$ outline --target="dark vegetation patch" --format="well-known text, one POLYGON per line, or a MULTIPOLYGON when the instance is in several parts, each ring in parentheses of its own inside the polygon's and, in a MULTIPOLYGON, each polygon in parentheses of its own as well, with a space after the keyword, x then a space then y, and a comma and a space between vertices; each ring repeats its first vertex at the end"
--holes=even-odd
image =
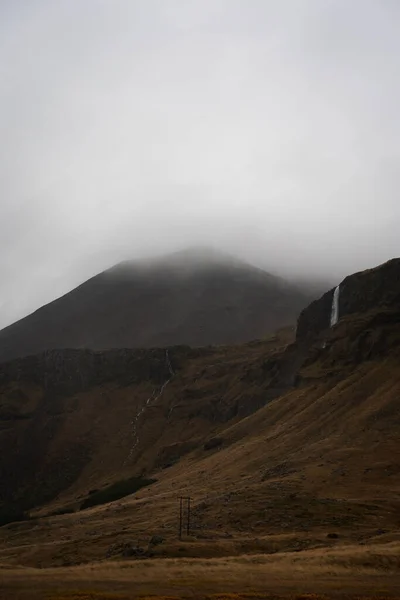
POLYGON ((224 441, 222 437, 214 437, 207 440, 204 444, 204 450, 210 450, 218 448, 222 446, 224 441))
POLYGON ((0 409, 0 421, 15 421, 20 420, 29 419, 32 415, 28 413, 20 413, 15 410, 11 409, 0 409))
POLYGON ((0 405, 0 421, 12 421, 26 419, 30 418, 33 414, 29 412, 22 412, 20 406, 15 406, 9 403, 4 403, 0 405))
POLYGON ((156 462, 156 466, 164 469, 172 466, 178 462, 182 456, 186 455, 197 447, 199 443, 198 440, 190 440, 183 442, 177 442, 168 446, 163 447, 158 453, 156 462))
POLYGON ((72 507, 62 507, 51 512, 48 516, 59 516, 67 514, 71 514, 75 512, 75 509, 72 507))
POLYGON ((30 519, 29 514, 23 510, 19 508, 5 505, 6 506, 0 506, 0 527, 1 527, 10 523, 21 521, 25 521, 30 519))
POLYGON ((80 510, 114 501, 136 492, 140 489, 148 486, 158 481, 155 479, 140 477, 133 477, 126 480, 119 481, 101 490, 95 492, 85 499, 81 505, 80 510))
POLYGON ((282 477, 286 477, 296 472, 296 470, 291 464, 287 462, 282 463, 278 464, 271 467, 264 472, 261 478, 261 481, 265 481, 270 479, 282 477))

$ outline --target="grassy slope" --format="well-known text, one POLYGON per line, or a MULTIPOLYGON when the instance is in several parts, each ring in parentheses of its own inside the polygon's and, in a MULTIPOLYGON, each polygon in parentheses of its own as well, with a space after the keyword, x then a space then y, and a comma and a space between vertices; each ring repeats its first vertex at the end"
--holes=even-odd
MULTIPOLYGON (((329 591, 341 589, 375 592, 398 591, 399 566, 396 554, 399 549, 399 420, 398 399, 400 391, 399 352, 400 325, 376 323, 376 315, 345 319, 330 335, 325 349, 314 349, 302 370, 298 386, 249 416, 222 423, 216 421, 213 426, 202 415, 202 398, 209 398, 210 390, 228 397, 258 389, 258 375, 263 381, 262 362, 255 345, 246 347, 246 352, 254 354, 244 373, 236 370, 243 364, 243 349, 220 350, 207 365, 207 378, 203 372, 205 357, 191 361, 186 370, 172 381, 162 402, 178 411, 171 427, 149 414, 143 422, 143 438, 152 441, 136 464, 151 467, 160 446, 195 435, 201 440, 212 433, 225 439, 221 448, 204 452, 201 443, 172 467, 154 473, 159 482, 133 496, 76 514, 45 518, 38 521, 6 526, 0 530, 0 563, 38 566, 73 565, 79 562, 105 560, 110 547, 117 542, 135 542, 146 548, 152 534, 162 535, 165 542, 152 550, 162 562, 99 564, 89 576, 85 566, 67 569, 63 576, 57 571, 43 571, 43 586, 54 577, 68 588, 81 577, 83 590, 92 577, 99 589, 125 590, 134 580, 142 593, 192 593, 204 584, 204 591, 271 589, 282 591, 329 591), (194 506, 192 537, 177 541, 177 496, 191 494, 194 506), (200 411, 196 418, 185 412, 193 402, 193 388, 201 395, 195 401, 200 411), (166 568, 165 557, 193 557, 194 561, 178 561, 176 576, 174 562, 166 568), (225 369, 232 379, 226 390, 222 385, 225 369), (184 401, 183 390, 190 389, 191 401, 184 401), (192 386, 195 373, 202 376, 198 384, 192 386), (339 538, 327 538, 327 533, 336 533, 339 538), (139 575, 139 567, 150 575, 139 575)), ((71 500, 110 472, 110 465, 99 467, 97 454, 74 486, 60 499, 61 504, 71 500)), ((26 571, 24 576, 38 578, 37 571, 26 571)), ((104 453, 112 462, 113 446, 104 453)), ((15 572, 10 571, 9 581, 15 581, 15 572)), ((115 419, 122 425, 121 415, 115 419)))
POLYGON ((279 352, 293 336, 293 330, 284 330, 267 340, 234 347, 208 348, 177 353, 173 348, 169 351, 176 373, 160 395, 161 383, 169 377, 168 370, 162 377, 159 384, 143 379, 134 384, 128 384, 117 379, 84 391, 47 398, 42 388, 27 381, 12 381, 4 384, 0 391, 0 411, 19 411, 30 418, 0 421, 0 448, 14 447, 14 454, 3 454, 2 463, 8 465, 7 471, 14 486, 17 472, 26 476, 21 483, 21 495, 41 502, 45 491, 50 499, 56 490, 66 489, 50 508, 54 510, 83 498, 93 489, 99 489, 116 481, 151 472, 174 462, 182 455, 193 449, 202 450, 203 444, 223 427, 228 420, 235 422, 251 411, 265 403, 264 394, 268 387, 269 378, 264 372, 265 358, 279 352), (136 423, 134 418, 144 409, 136 423))

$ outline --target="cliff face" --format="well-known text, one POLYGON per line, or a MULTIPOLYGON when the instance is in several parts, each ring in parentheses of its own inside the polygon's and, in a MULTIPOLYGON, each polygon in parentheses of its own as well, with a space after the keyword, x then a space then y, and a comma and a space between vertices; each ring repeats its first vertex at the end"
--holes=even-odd
POLYGON ((54 397, 84 392, 95 386, 100 386, 110 381, 116 382, 120 385, 131 385, 143 382, 150 382, 155 385, 161 385, 170 375, 170 370, 182 360, 186 354, 190 353, 190 349, 186 347, 177 347, 167 351, 163 349, 136 350, 120 349, 103 352, 96 352, 88 350, 53 350, 0 364, 0 386, 13 382, 28 382, 40 386, 46 395, 54 397))
MULTIPOLYGON (((334 290, 333 288, 318 299, 313 302, 301 312, 298 320, 296 334, 296 342, 301 343, 313 340, 321 332, 325 330, 329 327, 334 290)), ((340 310, 340 298, 339 300, 339 312, 340 310)))
MULTIPOLYGON (((352 314, 363 313, 377 309, 394 310, 400 309, 400 259, 394 259, 376 268, 351 275, 345 278, 340 285, 339 304, 339 319, 352 314)), ((310 343, 319 336, 322 332, 330 327, 330 321, 334 289, 331 289, 320 298, 312 303, 301 312, 298 321, 296 339, 297 344, 310 343)))
POLYGON ((341 290, 339 302, 339 315, 347 315, 366 312, 374 309, 378 307, 385 308, 400 308, 400 259, 394 259, 376 268, 365 271, 346 277, 341 285, 341 290))
MULTIPOLYGON (((116 350, 103 353, 99 352, 71 350, 51 351, 0 364, 0 447, 2 451, 0 461, 0 479, 3 485, 0 491, 0 522, 2 506, 24 508, 38 502, 45 501, 73 483, 90 459, 93 449, 92 424, 108 410, 110 425, 118 408, 118 396, 121 390, 129 390, 132 397, 128 419, 138 411, 136 397, 142 402, 149 389, 157 389, 169 379, 173 368, 179 368, 188 348, 175 348, 167 352, 163 349, 143 350, 116 350), (113 389, 113 405, 105 394, 110 385, 113 389), (11 448, 12 452, 4 451, 11 448)), ((110 426, 110 434, 117 438, 118 428, 110 426)), ((120 428, 125 427, 126 415, 123 416, 120 428)))

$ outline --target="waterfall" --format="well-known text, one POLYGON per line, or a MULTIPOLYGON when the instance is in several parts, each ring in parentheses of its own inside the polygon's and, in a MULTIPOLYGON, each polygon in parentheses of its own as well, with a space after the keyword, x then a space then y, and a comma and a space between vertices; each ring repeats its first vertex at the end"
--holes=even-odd
POLYGON ((340 286, 338 285, 335 289, 333 295, 332 306, 331 311, 330 326, 332 327, 338 322, 339 316, 339 300, 340 286))

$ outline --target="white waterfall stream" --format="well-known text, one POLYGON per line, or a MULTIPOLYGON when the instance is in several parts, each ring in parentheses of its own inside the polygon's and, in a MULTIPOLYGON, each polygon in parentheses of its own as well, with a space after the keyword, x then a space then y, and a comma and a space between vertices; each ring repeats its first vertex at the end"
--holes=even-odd
POLYGON ((158 391, 154 390, 151 395, 145 402, 138 411, 134 418, 131 422, 132 428, 132 439, 133 443, 128 456, 124 463, 124 464, 130 460, 132 456, 134 451, 139 443, 138 426, 138 422, 140 418, 149 406, 153 405, 162 395, 166 387, 174 375, 168 352, 166 349, 165 358, 166 362, 169 372, 170 376, 161 386, 158 391))
POLYGON ((340 290, 340 286, 338 285, 335 289, 333 295, 332 306, 331 311, 330 326, 333 327, 338 322, 339 316, 339 302, 340 290))

